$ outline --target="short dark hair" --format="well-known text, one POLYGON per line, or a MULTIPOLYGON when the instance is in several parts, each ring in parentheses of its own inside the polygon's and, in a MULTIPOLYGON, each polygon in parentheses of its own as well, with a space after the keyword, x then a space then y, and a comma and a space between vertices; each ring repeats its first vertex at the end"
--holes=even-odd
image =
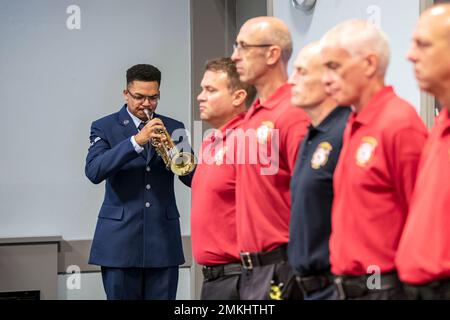
POLYGON ((218 72, 220 71, 226 73, 229 81, 229 90, 233 90, 233 91, 242 89, 247 92, 247 96, 245 101, 247 108, 251 105, 255 98, 256 94, 256 88, 252 85, 241 82, 239 78, 239 74, 237 72, 235 63, 228 56, 223 58, 218 58, 207 61, 205 68, 206 71, 213 71, 218 72))
POLYGON ((128 69, 126 73, 127 87, 131 82, 135 81, 142 81, 149 82, 156 81, 160 86, 161 78, 161 73, 159 69, 152 65, 148 64, 137 64, 128 69))

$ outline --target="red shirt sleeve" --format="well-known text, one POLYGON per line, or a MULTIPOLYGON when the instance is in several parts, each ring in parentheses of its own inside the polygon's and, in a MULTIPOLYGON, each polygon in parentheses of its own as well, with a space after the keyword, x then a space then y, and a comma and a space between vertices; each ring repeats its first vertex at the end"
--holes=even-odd
POLYGON ((287 112, 281 117, 280 117, 278 126, 280 130, 280 151, 281 149, 280 157, 287 163, 292 176, 295 166, 295 164, 299 148, 307 132, 310 123, 308 115, 302 110, 296 107, 292 107, 292 109, 287 112))
POLYGON ((395 133, 392 145, 393 148, 392 153, 393 154, 391 167, 393 171, 394 185, 400 201, 405 211, 403 212, 407 212, 416 180, 418 167, 422 150, 423 150, 427 136, 426 132, 417 130, 416 128, 406 128, 395 133))

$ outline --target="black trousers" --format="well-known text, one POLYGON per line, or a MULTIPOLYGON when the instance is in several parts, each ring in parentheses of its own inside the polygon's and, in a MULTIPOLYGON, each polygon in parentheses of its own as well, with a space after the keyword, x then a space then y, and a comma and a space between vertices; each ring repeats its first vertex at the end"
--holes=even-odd
POLYGON ((222 276, 217 278, 213 280, 204 280, 203 282, 201 294, 201 300, 240 300, 239 287, 239 283, 240 275, 236 275, 222 276))
POLYGON ((399 285, 399 286, 391 289, 383 290, 375 290, 372 292, 367 293, 367 294, 356 298, 350 299, 348 300, 409 300, 409 298, 404 289, 403 286, 399 285))
POLYGON ((414 285, 404 284, 405 291, 409 299, 414 300, 450 300, 450 281, 442 284, 436 283, 432 283, 424 285, 414 285))
POLYGON ((296 281, 293 270, 287 261, 277 263, 263 266, 254 267, 251 269, 243 269, 240 280, 240 294, 241 300, 281 300, 302 299, 302 295, 296 281))
POLYGON ((336 287, 334 284, 330 284, 330 285, 323 288, 310 293, 304 295, 304 300, 336 300, 338 299, 338 295, 336 287))

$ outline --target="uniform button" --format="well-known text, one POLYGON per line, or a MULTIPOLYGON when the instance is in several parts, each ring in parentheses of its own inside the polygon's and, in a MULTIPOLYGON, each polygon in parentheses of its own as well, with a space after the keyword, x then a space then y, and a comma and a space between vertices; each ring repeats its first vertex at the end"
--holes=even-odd
POLYGON ((147 191, 148 190, 152 189, 151 188, 151 187, 148 183, 146 186, 147 191))
POLYGON ((150 207, 150 203, 148 202, 146 202, 145 205, 148 209, 150 207))
POLYGON ((313 142, 311 141, 312 140, 308 141, 308 145, 309 145, 313 142))
POLYGON ((146 169, 147 173, 148 172, 151 170, 149 166, 147 166, 146 169))

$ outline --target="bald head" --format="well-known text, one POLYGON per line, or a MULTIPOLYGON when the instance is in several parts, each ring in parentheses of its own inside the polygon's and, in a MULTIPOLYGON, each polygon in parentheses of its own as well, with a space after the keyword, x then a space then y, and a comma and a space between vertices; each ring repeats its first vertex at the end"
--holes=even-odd
POLYGON ((321 47, 321 42, 317 41, 306 45, 306 46, 301 49, 295 63, 296 66, 299 65, 305 64, 314 66, 314 68, 323 68, 322 63, 322 61, 320 56, 322 45, 321 47))
POLYGON ((303 47, 296 59, 294 65, 294 69, 289 79, 289 82, 292 86, 292 92, 291 103, 306 110, 316 109, 327 103, 327 100, 330 100, 326 92, 322 79, 325 69, 320 55, 321 51, 321 47, 320 42, 314 42, 303 47))
POLYGON ((357 19, 343 22, 328 31, 323 37, 321 41, 324 47, 336 47, 347 51, 352 56, 357 56, 369 54, 375 54, 379 59, 377 74, 382 77, 384 77, 389 63, 390 53, 389 43, 387 37, 381 30, 371 23, 365 20, 355 20, 357 19))
POLYGON ((433 32, 436 36, 444 38, 450 42, 450 4, 438 4, 440 5, 433 6, 423 12, 419 20, 419 24, 425 24, 429 27, 433 29, 433 32))
POLYGON ((413 63, 416 78, 421 89, 432 94, 442 101, 446 104, 450 104, 450 96, 449 98, 450 87, 450 4, 439 4, 428 9, 422 13, 413 34, 412 44, 408 54, 408 59, 413 63))
POLYGON ((281 56, 284 63, 287 64, 292 54, 292 40, 290 32, 286 24, 278 18, 264 16, 250 19, 244 23, 244 24, 241 28, 241 32, 245 32, 252 35, 252 40, 255 43, 259 43, 270 44, 278 46, 281 48, 281 56))

